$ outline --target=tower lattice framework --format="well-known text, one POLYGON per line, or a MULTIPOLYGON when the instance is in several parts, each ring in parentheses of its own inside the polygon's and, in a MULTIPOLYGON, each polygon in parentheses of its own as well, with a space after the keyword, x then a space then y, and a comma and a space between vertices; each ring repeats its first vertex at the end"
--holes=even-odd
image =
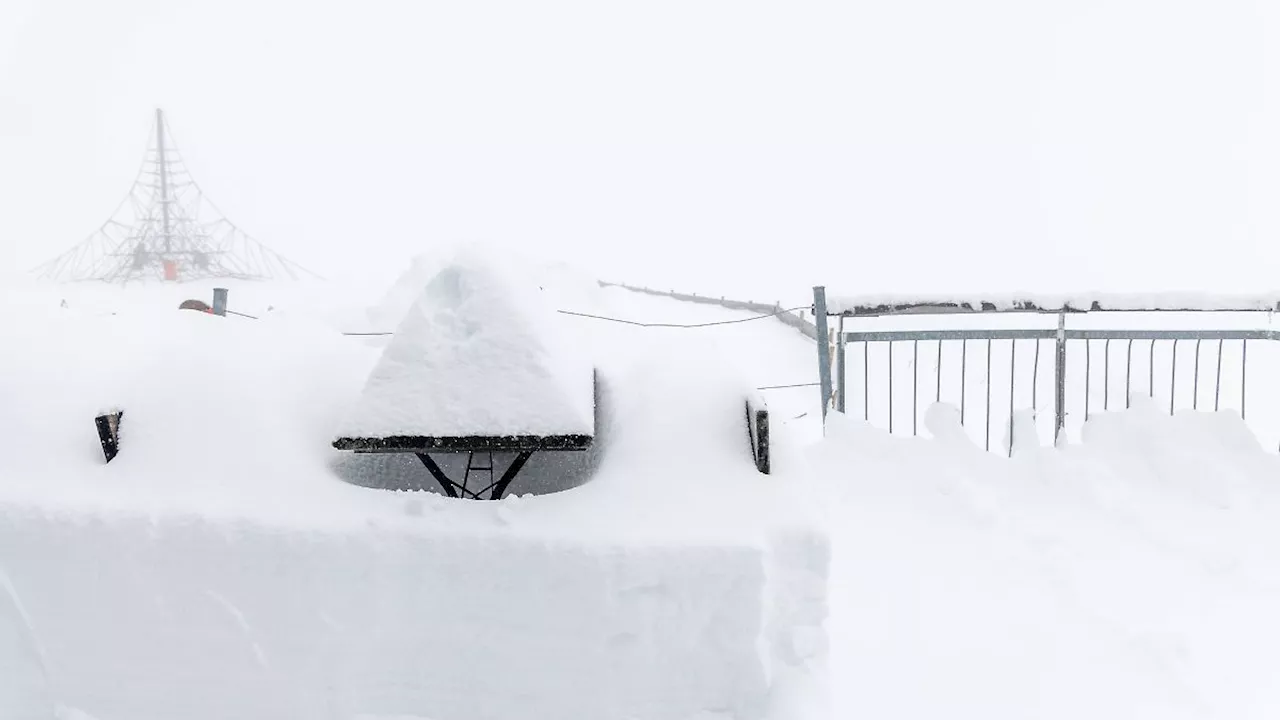
POLYGON ((36 270, 39 278, 56 281, 101 281, 119 283, 153 280, 180 282, 207 279, 267 280, 274 279, 297 279, 314 274, 263 245, 235 225, 211 202, 188 171, 160 109, 156 110, 153 129, 145 158, 129 192, 107 221, 84 241, 36 270))

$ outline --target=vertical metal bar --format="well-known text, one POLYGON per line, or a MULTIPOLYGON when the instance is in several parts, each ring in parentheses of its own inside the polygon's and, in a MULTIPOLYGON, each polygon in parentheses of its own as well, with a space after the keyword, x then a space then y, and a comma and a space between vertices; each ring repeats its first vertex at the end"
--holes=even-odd
POLYGON ((1149 348, 1149 397, 1154 399, 1154 351, 1156 340, 1152 339, 1150 343, 1149 348))
POLYGON ((918 435, 918 349, 919 340, 913 340, 913 382, 912 405, 913 436, 918 435))
POLYGON ((986 339, 986 383, 985 381, 986 395, 985 430, 985 450, 990 451, 991 398, 991 361, 992 357, 991 344, 991 338, 986 339))
POLYGON ((863 340, 864 352, 864 421, 869 422, 869 349, 870 341, 863 340))
POLYGON ((891 339, 888 343, 888 431, 891 435, 893 431, 893 419, 894 414, 893 399, 893 342, 891 339))
POLYGON ((1065 426, 1065 409, 1066 359, 1065 311, 1058 314, 1058 324, 1056 340, 1055 387, 1055 433, 1054 442, 1056 446, 1061 439, 1065 426))
POLYGON ((1125 406, 1127 410, 1131 407, 1131 380, 1133 339, 1129 339, 1126 352, 1126 359, 1125 406))
POLYGON ((1085 394, 1084 401, 1085 399, 1084 415, 1086 422, 1089 418, 1090 406, 1091 382, 1091 341, 1087 339, 1084 342, 1086 354, 1086 361, 1085 394))
POLYGON ((1198 410, 1198 388, 1200 356, 1201 339, 1197 338, 1195 345, 1194 378, 1193 381, 1193 410, 1198 410))
POLYGON ((1174 414, 1174 406, 1176 394, 1176 375, 1178 339, 1173 340, 1171 367, 1171 386, 1170 409, 1170 414, 1174 414))
POLYGON ((1246 391, 1247 375, 1247 355, 1248 339, 1242 340, 1241 382, 1241 417, 1242 421, 1246 419, 1246 401, 1247 395, 1246 391))
POLYGON ((1034 341, 1035 345, 1034 349, 1033 370, 1033 391, 1032 406, 1033 412, 1038 410, 1038 374, 1041 339, 1037 338, 1034 341))
POLYGON ((169 254, 172 250, 171 212, 170 205, 168 174, 165 141, 165 126, 162 109, 156 108, 157 161, 161 194, 160 201, 162 212, 162 226, 165 260, 171 260, 169 254))
POLYGON ((1016 377, 1016 360, 1017 338, 1011 340, 1010 386, 1009 421, 1009 457, 1013 456, 1014 438, 1015 387, 1016 377))
POLYGON ((841 314, 837 322, 837 365, 836 369, 837 379, 837 410, 844 415, 846 409, 846 396, 847 392, 846 379, 846 347, 844 327, 845 316, 841 314))
POLYGON ((967 387, 966 379, 967 371, 967 339, 961 339, 962 352, 961 371, 961 424, 964 425, 966 409, 967 387))
POLYGON ((821 415, 824 427, 832 392, 831 376, 830 339, 828 325, 827 306, 824 286, 813 286, 815 320, 818 350, 819 377, 821 404, 821 415))
POLYGON ((1109 346, 1111 342, 1110 337, 1104 341, 1104 412, 1109 412, 1109 381, 1110 377, 1109 366, 1109 346))
POLYGON ((1217 358, 1215 378, 1214 411, 1217 412, 1220 410, 1220 398, 1221 380, 1222 362, 1223 340, 1219 338, 1217 352, 1217 358))
POLYGON ((940 403, 941 399, 942 365, 943 367, 942 354, 943 340, 938 340, 937 345, 936 382, 936 390, 935 403, 940 403))

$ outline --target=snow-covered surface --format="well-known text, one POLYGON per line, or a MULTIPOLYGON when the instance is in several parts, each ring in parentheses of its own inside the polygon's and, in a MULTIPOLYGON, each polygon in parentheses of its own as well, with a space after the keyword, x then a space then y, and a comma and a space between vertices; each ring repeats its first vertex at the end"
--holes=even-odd
MULTIPOLYGON (((499 259, 471 250, 448 262, 436 273, 403 318, 369 378, 361 402, 339 431, 343 437, 380 438, 397 436, 430 437, 590 435, 594 434, 593 359, 589 349, 574 341, 565 326, 569 324, 531 280, 507 268, 499 259)), ((408 275, 418 275, 416 265, 408 275)))
POLYGON ((1060 450, 1032 447, 1008 460, 977 451, 954 425, 956 413, 933 410, 928 420, 937 439, 895 438, 835 415, 827 440, 811 455, 813 474, 832 511, 832 674, 842 682, 837 717, 1128 718, 1267 718, 1279 713, 1280 629, 1273 610, 1280 598, 1280 563, 1276 562, 1280 459, 1264 451, 1233 414, 1181 413, 1173 417, 1141 403, 1131 411, 1098 415, 1087 424, 1083 442, 1060 450))
MULTIPOLYGON (((1125 413, 1096 413, 1065 448, 1047 449, 1022 432, 1011 460, 975 448, 946 405, 925 410, 924 437, 903 439, 834 414, 822 439, 813 387, 762 391, 774 417, 775 475, 756 474, 748 454, 742 402, 758 386, 813 382, 814 346, 793 330, 769 320, 698 329, 644 328, 580 317, 569 326, 601 372, 601 408, 596 447, 568 491, 485 503, 369 489, 341 481, 351 472, 384 473, 375 459, 336 452, 328 443, 361 400, 365 382, 397 337, 344 337, 336 331, 354 318, 372 324, 368 307, 319 294, 236 287, 230 304, 263 315, 259 321, 178 311, 171 293, 99 288, 69 297, 7 289, 0 315, 9 332, 0 363, 0 645, 0 717, 72 720, 331 718, 335 720, 562 718, 693 719, 941 718, 1271 718, 1280 713, 1280 624, 1272 618, 1280 597, 1280 464, 1231 413, 1164 413, 1140 403, 1125 413), (104 466, 90 418, 107 406, 125 409, 121 455, 104 466)), ((697 323, 750 315, 597 287, 566 268, 536 268, 546 303, 554 307, 643 322, 697 323)), ((551 463, 538 471, 552 480, 565 469, 551 463)))
POLYGON ((872 308, 884 306, 917 305, 968 304, 976 307, 987 302, 1002 310, 1010 310, 1021 304, 1029 303, 1043 309, 1069 308, 1074 309, 1089 309, 1096 302, 1103 310, 1163 310, 1214 311, 1237 310, 1266 311, 1280 309, 1280 293, 1247 295, 1215 294, 1195 292, 1125 293, 1099 293, 1095 292, 1057 293, 1036 292, 1000 293, 901 294, 889 293, 850 295, 828 290, 828 312, 833 313, 853 312, 856 308, 872 308))
MULTIPOLYGON (((533 541, 521 532, 431 530, 433 511, 412 529, 379 524, 361 528, 305 531, 278 524, 212 521, 195 516, 83 515, 25 512, 3 505, 0 552, 47 654, 47 671, 59 700, 105 718, 350 718, 358 713, 463 718, 687 718, 716 707, 743 717, 759 717, 768 699, 770 669, 757 645, 773 624, 794 622, 794 609, 772 607, 764 587, 773 570, 763 549, 742 543, 606 544, 584 540, 533 541)), ((21 664, 5 681, 40 673, 23 643, 6 665, 21 664)))
MULTIPOLYGON (((13 679, 0 716, 73 717, 75 707, 103 720, 326 717, 601 718, 779 717, 811 697, 805 688, 822 664, 827 547, 824 535, 787 484, 755 472, 747 448, 742 404, 752 385, 732 371, 714 340, 673 331, 641 333, 620 324, 590 325, 583 351, 601 366, 607 409, 599 432, 609 451, 595 454, 582 487, 553 495, 480 503, 362 488, 340 481, 350 464, 376 459, 337 452, 328 443, 361 400, 364 381, 397 338, 342 337, 327 306, 274 301, 259 321, 176 310, 169 295, 102 290, 104 300, 27 295, 0 306, 12 342, 0 356, 6 451, 0 459, 0 565, 13 590, 0 596, 0 667, 13 679), (104 408, 124 408, 120 456, 103 465, 91 417, 104 408)), ((594 285, 554 289, 558 301, 606 315, 633 312, 594 285)))

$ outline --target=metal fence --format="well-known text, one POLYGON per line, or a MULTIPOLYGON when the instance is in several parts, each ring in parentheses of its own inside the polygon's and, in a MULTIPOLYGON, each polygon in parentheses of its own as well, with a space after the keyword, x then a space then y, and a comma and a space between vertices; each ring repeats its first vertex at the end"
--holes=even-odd
MULTIPOLYGON (((1043 309, 1026 302, 1010 308, 912 306, 855 308, 832 314, 838 326, 829 332, 824 294, 815 291, 815 316, 819 332, 835 339, 831 345, 818 343, 824 405, 861 418, 895 433, 920 434, 923 409, 939 401, 956 405, 968 432, 983 448, 1013 453, 1016 413, 1029 410, 1039 438, 1050 442, 1079 429, 1092 413, 1128 408, 1141 395, 1173 413, 1178 410, 1233 410, 1250 421, 1250 394, 1272 394, 1271 374, 1251 379, 1250 360, 1279 347, 1280 332, 1255 328, 1072 328, 1067 323, 1117 312, 1095 307, 1085 310, 1043 309), (969 315, 965 322, 991 322, 994 313, 1019 326, 995 328, 944 327, 957 312, 969 315), (933 326, 919 329, 845 327, 847 321, 866 326, 872 317, 902 326, 908 313, 914 323, 933 326), (1027 327, 1054 321, 1051 327, 1027 327)), ((1124 309, 1150 325, 1167 324, 1168 313, 1124 309)), ((1250 320, 1266 321, 1266 314, 1249 308, 1214 312, 1247 313, 1250 320)), ((1280 428, 1280 417, 1264 423, 1250 422, 1255 430, 1280 428)))

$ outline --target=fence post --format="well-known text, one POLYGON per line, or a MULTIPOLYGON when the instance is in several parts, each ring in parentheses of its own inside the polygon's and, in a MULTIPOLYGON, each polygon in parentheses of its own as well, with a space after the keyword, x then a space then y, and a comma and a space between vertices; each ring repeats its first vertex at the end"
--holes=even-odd
POLYGON ((846 412, 846 347, 844 329, 844 316, 842 313, 837 320, 836 363, 836 410, 842 414, 846 412))
POLYGON ((224 288, 214 288, 213 293, 213 300, 212 311, 214 315, 222 316, 226 315, 228 300, 228 289, 224 288))
POLYGON ((824 286, 815 286, 813 290, 814 296, 814 308, 817 339, 819 370, 819 380, 821 392, 822 416, 824 427, 832 392, 831 377, 831 363, 827 314, 827 306, 824 286))
POLYGON ((1055 425, 1054 444, 1056 448, 1063 439, 1065 424, 1066 374, 1066 354, 1065 311, 1061 311, 1058 315, 1058 322, 1056 338, 1055 385, 1055 425))

